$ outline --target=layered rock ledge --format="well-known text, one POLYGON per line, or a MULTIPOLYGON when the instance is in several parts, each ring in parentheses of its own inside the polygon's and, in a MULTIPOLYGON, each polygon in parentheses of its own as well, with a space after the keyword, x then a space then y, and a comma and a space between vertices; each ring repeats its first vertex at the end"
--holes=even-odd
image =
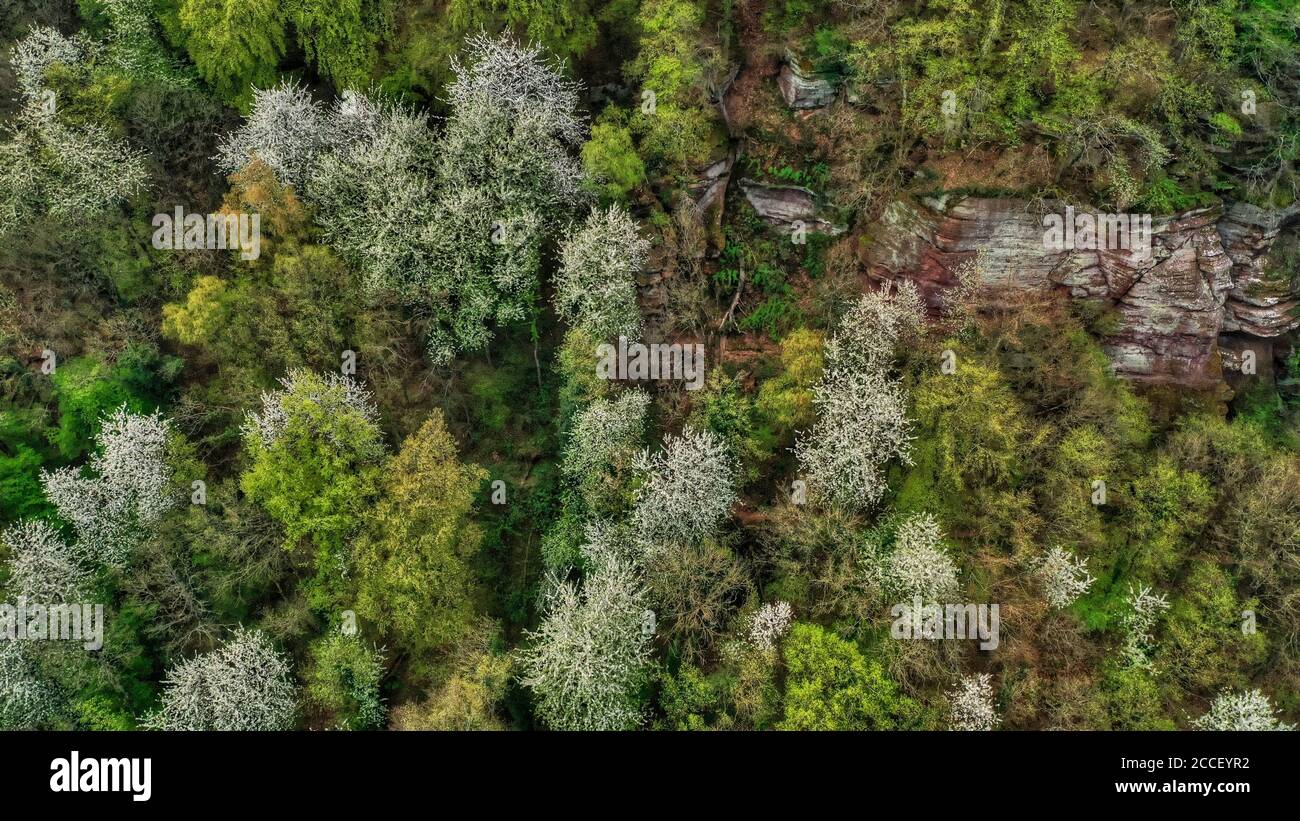
POLYGON ((1300 275, 1278 270, 1268 256, 1280 234, 1300 218, 1300 206, 1270 211, 1243 203, 1202 208, 1151 220, 1151 250, 1054 250, 1045 240, 1044 215, 1064 212, 1064 203, 1036 203, 1010 198, 948 197, 895 201, 887 207, 880 221, 868 233, 865 257, 868 273, 877 280, 914 279, 931 306, 940 305, 943 291, 954 285, 957 265, 983 251, 979 267, 982 283, 1014 293, 1018 289, 1062 289, 1075 298, 1105 300, 1117 311, 1121 326, 1104 343, 1117 373, 1138 380, 1200 386, 1220 381, 1224 364, 1231 370, 1235 362, 1220 360, 1220 335, 1233 336, 1224 349, 1240 351, 1249 338, 1273 339, 1300 327, 1300 275))

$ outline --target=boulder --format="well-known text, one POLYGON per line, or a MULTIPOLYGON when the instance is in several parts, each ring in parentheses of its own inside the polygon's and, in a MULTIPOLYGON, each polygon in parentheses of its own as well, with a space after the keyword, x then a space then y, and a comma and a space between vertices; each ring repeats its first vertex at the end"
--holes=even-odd
POLYGON ((797 223, 801 223, 806 232, 836 235, 845 232, 846 226, 836 224, 821 216, 814 193, 807 188, 796 186, 767 185, 747 178, 740 180, 739 185, 747 200, 764 221, 782 233, 790 234, 795 228, 797 223))
POLYGON ((778 86, 787 105, 794 110, 803 110, 821 108, 829 105, 834 101, 836 94, 836 78, 832 75, 813 72, 804 69, 795 55, 788 50, 778 76, 778 86))

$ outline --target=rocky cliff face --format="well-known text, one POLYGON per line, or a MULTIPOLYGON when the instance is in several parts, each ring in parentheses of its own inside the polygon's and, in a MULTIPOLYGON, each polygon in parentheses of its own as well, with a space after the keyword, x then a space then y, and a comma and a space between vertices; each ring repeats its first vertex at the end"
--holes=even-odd
POLYGON ((1274 337, 1300 326, 1300 272, 1285 270, 1285 266, 1271 254, 1282 230, 1300 215, 1300 203, 1281 210, 1267 210, 1245 203, 1235 203, 1217 225, 1221 240, 1233 264, 1232 272, 1233 286, 1226 298, 1223 331, 1240 332, 1259 337, 1274 337))
POLYGON ((835 78, 808 70, 801 63, 797 56, 787 50, 778 78, 778 86, 785 102, 793 109, 799 110, 820 108, 828 105, 836 98, 835 78))
POLYGON ((982 250, 981 281, 1013 295, 1017 289, 1062 289, 1075 298, 1107 300, 1117 311, 1121 327, 1105 344, 1118 373, 1139 380, 1201 386, 1219 381, 1224 364, 1231 370, 1237 361, 1220 362, 1220 334, 1234 334, 1233 350, 1242 349, 1242 337, 1276 337, 1300 326, 1300 296, 1295 277, 1280 276, 1268 256, 1281 231, 1300 215, 1300 207, 1270 212, 1237 202, 1226 210, 1217 206, 1152 220, 1149 254, 1134 250, 1057 250, 1045 241, 1044 215, 1064 212, 1064 204, 1048 202, 1036 206, 1024 200, 968 197, 893 202, 870 233, 864 259, 871 277, 882 280, 904 277, 916 281, 932 306, 941 303, 943 290, 955 284, 954 268, 982 250))

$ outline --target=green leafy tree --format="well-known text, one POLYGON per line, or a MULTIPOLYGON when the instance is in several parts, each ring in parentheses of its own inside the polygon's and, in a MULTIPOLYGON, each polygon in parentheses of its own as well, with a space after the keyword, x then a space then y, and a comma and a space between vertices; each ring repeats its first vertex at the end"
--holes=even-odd
POLYGON ((785 695, 785 716, 779 728, 795 730, 879 730, 916 728, 921 710, 911 699, 897 693, 894 683, 888 678, 879 662, 864 658, 855 646, 817 625, 800 623, 793 626, 783 645, 783 653, 787 671, 785 695))
POLYGON ((708 106, 706 90, 710 70, 717 72, 719 56, 716 50, 703 42, 704 7, 690 0, 646 0, 637 14, 640 42, 637 57, 625 65, 625 75, 640 87, 642 103, 630 120, 631 128, 640 138, 640 155, 658 176, 670 179, 684 179, 705 162, 716 142, 713 133, 713 115, 708 106), (645 97, 646 92, 652 92, 653 98, 645 97))
POLYGON ((377 45, 391 28, 392 0, 290 0, 287 16, 298 36, 298 41, 307 57, 314 63, 321 74, 329 78, 338 90, 363 88, 368 84, 378 58, 377 45))
POLYGON ((618 201, 625 199, 631 191, 645 183, 646 179, 645 163, 635 149, 631 132, 621 120, 611 115, 617 109, 611 106, 597 123, 593 125, 590 138, 582 147, 581 155, 584 167, 602 196, 607 200, 618 201))
MULTIPOLYGON (((369 393, 345 376, 322 377, 309 371, 295 371, 282 380, 283 390, 264 394, 262 411, 249 413, 243 431, 249 466, 240 477, 240 489, 285 527, 285 548, 299 555, 313 555, 317 574, 312 590, 318 594, 339 593, 347 578, 347 543, 365 516, 381 468, 384 446, 369 393)), ((312 603, 325 607, 331 599, 315 596, 312 603)))
POLYGON ((378 729, 384 724, 385 708, 379 691, 384 672, 383 653, 357 637, 335 632, 313 643, 311 651, 311 665, 307 673, 307 693, 313 703, 329 712, 335 724, 343 729, 360 730, 378 729))
POLYGON ((367 527, 354 546, 358 584, 357 612, 374 623, 399 646, 416 651, 450 645, 466 630, 471 620, 473 584, 469 563, 481 543, 481 533, 469 517, 475 495, 488 474, 480 468, 459 462, 456 444, 437 410, 385 465, 379 485, 380 501, 367 517, 367 527))
POLYGON ((528 318, 535 310, 543 244, 583 195, 583 171, 574 153, 584 126, 577 110, 579 88, 535 46, 523 47, 508 37, 475 36, 467 41, 465 62, 453 61, 456 78, 448 90, 452 107, 438 157, 438 190, 434 221, 424 234, 429 250, 423 291, 431 300, 437 322, 430 335, 428 350, 433 363, 445 366, 459 353, 483 349, 493 336, 487 323, 505 324, 528 318))
POLYGON ((517 32, 562 57, 576 56, 584 53, 596 43, 598 34, 597 14, 601 0, 452 0, 448 3, 446 15, 454 30, 462 34, 483 28, 495 30, 501 27, 517 32))
POLYGON ((59 365, 53 375, 59 418, 58 428, 50 432, 50 439, 65 459, 75 459, 89 449, 103 416, 124 405, 131 413, 143 413, 158 407, 162 398, 157 391, 176 378, 182 362, 172 357, 164 357, 148 347, 132 345, 111 364, 96 355, 75 358, 59 365))
POLYGON ((483 619, 456 644, 438 680, 426 699, 395 707, 392 717, 392 728, 402 730, 501 730, 506 728, 499 714, 499 709, 512 677, 513 659, 503 648, 498 626, 489 619, 483 619))
POLYGON ((284 5, 278 0, 182 0, 178 17, 186 38, 186 47, 200 74, 227 100, 245 110, 252 101, 253 89, 270 87, 277 79, 277 67, 286 47, 284 5))

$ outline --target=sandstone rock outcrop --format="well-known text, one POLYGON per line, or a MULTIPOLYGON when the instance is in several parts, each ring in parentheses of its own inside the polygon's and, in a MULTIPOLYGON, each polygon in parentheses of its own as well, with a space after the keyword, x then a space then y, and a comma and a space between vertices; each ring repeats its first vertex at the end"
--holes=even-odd
POLYGON ((1241 202, 1232 204, 1219 223, 1218 230, 1226 252, 1232 261, 1233 286, 1227 295, 1223 328, 1225 332, 1241 332, 1259 337, 1274 337, 1300 327, 1300 272, 1286 270, 1270 254, 1283 228, 1300 220, 1300 203, 1285 209, 1269 210, 1241 202))
POLYGON ((1281 230, 1297 216, 1298 208, 1268 213, 1252 206, 1208 207, 1152 220, 1149 254, 1129 249, 1057 250, 1045 241, 1044 215, 1064 211, 1061 202, 1037 205, 1011 198, 956 197, 893 201, 869 233, 865 259, 870 276, 881 281, 900 277, 915 280, 931 306, 941 305, 943 291, 955 284, 954 269, 982 249, 981 281, 1013 295, 1017 289, 1062 289, 1074 297, 1107 300, 1119 314, 1120 327, 1104 344, 1119 374, 1139 380, 1205 386, 1221 380, 1219 337, 1224 331, 1269 338, 1298 327, 1296 276, 1285 281, 1268 268, 1267 256, 1281 230))
POLYGON ((811 190, 798 186, 767 185, 746 178, 739 181, 739 185, 748 202, 765 222, 783 233, 791 233, 799 222, 806 231, 834 235, 845 232, 847 226, 837 225, 820 214, 815 195, 811 190))
POLYGON ((703 170, 698 180, 688 188, 698 217, 708 232, 711 250, 715 254, 721 250, 722 232, 722 223, 728 186, 737 155, 735 150, 730 150, 727 156, 714 162, 703 170))
POLYGON ((831 76, 806 70, 794 54, 788 50, 778 76, 778 84, 782 95, 787 105, 792 109, 803 110, 825 107, 834 101, 836 94, 836 84, 831 76))

